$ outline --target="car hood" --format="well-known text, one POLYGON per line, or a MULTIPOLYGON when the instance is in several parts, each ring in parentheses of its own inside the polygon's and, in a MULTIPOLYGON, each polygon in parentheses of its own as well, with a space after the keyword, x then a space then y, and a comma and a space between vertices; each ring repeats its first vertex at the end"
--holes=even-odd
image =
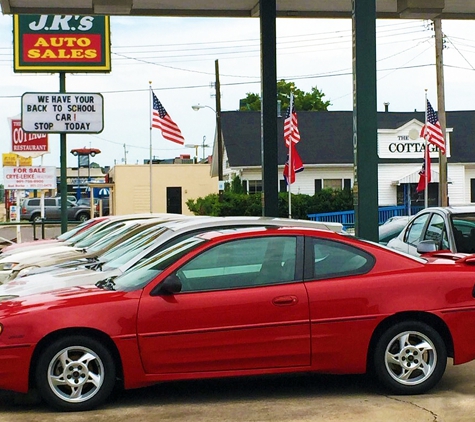
POLYGON ((52 273, 44 273, 18 278, 0 286, 0 301, 5 300, 13 296, 24 296, 77 286, 82 286, 93 285, 97 282, 104 279, 117 276, 121 274, 121 270, 115 269, 106 272, 90 270, 85 268, 79 268, 75 269, 69 269, 61 271, 56 271, 52 273))
POLYGON ((0 263, 13 262, 24 262, 25 260, 39 258, 51 255, 56 254, 78 250, 81 250, 70 246, 61 245, 57 246, 53 246, 46 248, 37 248, 29 249, 25 251, 19 251, 8 255, 4 257, 0 255, 0 263))

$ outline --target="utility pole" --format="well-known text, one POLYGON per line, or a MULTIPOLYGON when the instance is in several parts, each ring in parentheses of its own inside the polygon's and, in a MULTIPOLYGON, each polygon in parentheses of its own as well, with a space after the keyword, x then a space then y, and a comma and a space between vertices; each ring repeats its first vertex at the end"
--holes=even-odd
POLYGON ((443 55, 443 36, 441 23, 441 19, 438 17, 433 19, 435 35, 436 61, 437 93, 438 106, 437 107, 438 118, 446 146, 446 154, 443 154, 439 149, 439 202, 440 206, 448 206, 449 202, 447 184, 447 155, 448 150, 447 146, 446 127, 445 99, 444 82, 443 55))
POLYGON ((223 147, 221 125, 221 101, 219 71, 219 64, 218 60, 215 60, 215 76, 216 80, 215 84, 216 96, 216 122, 217 138, 218 170, 218 180, 219 200, 222 201, 223 193, 223 154, 223 147))

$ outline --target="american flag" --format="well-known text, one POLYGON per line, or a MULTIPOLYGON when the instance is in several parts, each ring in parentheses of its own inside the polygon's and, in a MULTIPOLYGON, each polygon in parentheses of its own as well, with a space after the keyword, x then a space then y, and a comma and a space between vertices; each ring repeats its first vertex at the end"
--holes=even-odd
POLYGON ((294 183, 296 178, 295 174, 304 170, 303 163, 297 151, 294 142, 289 147, 289 151, 291 159, 289 164, 289 155, 287 156, 287 160, 284 167, 283 174, 284 178, 286 181, 287 185, 294 183))
POLYGON ((154 128, 160 129, 164 138, 170 141, 183 145, 184 143, 184 138, 180 130, 175 122, 171 118, 161 103, 152 91, 153 101, 153 105, 152 120, 151 127, 154 128))
POLYGON ((422 127, 421 137, 426 138, 428 142, 429 142, 435 145, 440 149, 443 154, 445 154, 446 150, 444 137, 442 131, 438 118, 437 114, 432 107, 428 99, 427 102, 427 119, 426 124, 422 127))
POLYGON ((298 121, 297 116, 294 105, 293 105, 288 108, 284 122, 284 137, 285 143, 288 148, 291 142, 295 144, 300 141, 300 135, 298 127, 298 121))

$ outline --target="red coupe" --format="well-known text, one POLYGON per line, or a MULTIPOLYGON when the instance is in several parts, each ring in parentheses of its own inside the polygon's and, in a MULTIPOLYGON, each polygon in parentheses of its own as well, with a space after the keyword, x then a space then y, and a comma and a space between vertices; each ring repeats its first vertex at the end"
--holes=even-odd
POLYGON ((118 381, 126 388, 137 388, 168 380, 189 379, 312 371, 343 374, 373 372, 386 390, 401 394, 423 394, 442 378, 449 355, 457 365, 475 359, 475 278, 471 259, 455 260, 411 257, 375 244, 332 232, 302 228, 249 228, 206 233, 178 241, 163 252, 150 257, 116 279, 106 279, 92 286, 83 286, 13 299, 0 302, 0 388, 22 392, 34 387, 48 404, 60 410, 73 411, 90 409, 104 403, 118 381))

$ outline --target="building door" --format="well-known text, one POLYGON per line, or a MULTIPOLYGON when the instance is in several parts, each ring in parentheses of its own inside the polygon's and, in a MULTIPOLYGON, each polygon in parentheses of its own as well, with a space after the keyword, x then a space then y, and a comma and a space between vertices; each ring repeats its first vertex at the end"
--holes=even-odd
POLYGON ((180 187, 167 187, 167 213, 174 213, 181 214, 182 212, 182 188, 180 187))

